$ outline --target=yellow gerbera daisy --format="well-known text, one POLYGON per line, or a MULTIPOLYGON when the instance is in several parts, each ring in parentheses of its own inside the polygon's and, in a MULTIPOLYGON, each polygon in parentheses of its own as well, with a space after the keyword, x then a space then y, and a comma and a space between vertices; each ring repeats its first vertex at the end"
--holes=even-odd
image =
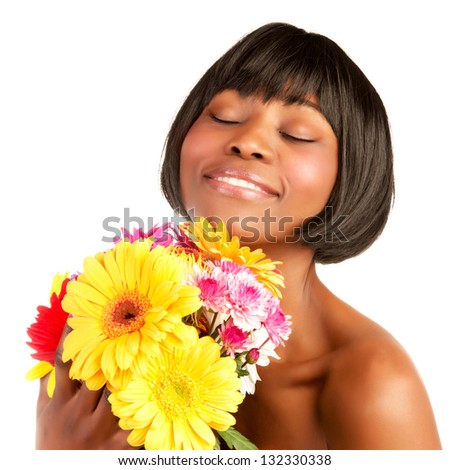
POLYGON ((201 338, 189 349, 173 348, 164 352, 147 363, 147 368, 140 377, 135 375, 124 389, 113 392, 109 398, 114 414, 120 418, 119 423, 120 427, 127 430, 133 429, 128 438, 130 445, 138 447, 144 445, 147 450, 195 450, 213 449, 215 445, 215 436, 212 429, 224 431, 236 422, 233 414, 243 400, 243 396, 238 390, 241 384, 236 372, 236 362, 230 357, 220 357, 220 347, 209 335, 201 338))
POLYGON ((272 260, 266 256, 262 249, 251 250, 249 247, 241 246, 237 236, 230 236, 224 223, 221 221, 214 227, 206 218, 200 218, 193 223, 188 224, 181 229, 189 232, 191 238, 206 258, 214 260, 228 259, 238 264, 247 266, 268 289, 278 298, 282 297, 279 287, 284 287, 284 278, 276 266, 282 262, 272 260))
POLYGON ((68 335, 64 343, 63 361, 73 360, 70 372, 72 378, 85 381, 90 389, 97 390, 108 381, 111 388, 120 387, 129 380, 132 373, 145 367, 148 358, 159 354, 161 342, 188 347, 196 338, 196 330, 182 323, 182 318, 201 308, 198 288, 184 284, 187 264, 161 245, 150 251, 151 241, 147 239, 133 242, 121 241, 113 249, 85 259, 82 274, 67 284, 67 293, 63 300, 63 307, 71 316, 67 321, 73 329, 68 335))

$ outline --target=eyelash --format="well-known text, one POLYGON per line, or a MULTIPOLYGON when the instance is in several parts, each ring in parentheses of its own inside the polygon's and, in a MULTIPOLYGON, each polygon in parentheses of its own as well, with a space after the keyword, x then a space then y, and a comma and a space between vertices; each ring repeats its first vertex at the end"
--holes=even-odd
POLYGON ((316 142, 312 139, 310 139, 298 137, 291 135, 285 132, 280 131, 280 134, 285 138, 292 141, 296 142, 311 143, 316 142))
POLYGON ((210 117, 213 121, 224 124, 236 124, 239 122, 237 121, 226 120, 221 118, 213 114, 210 114, 210 117))
MULTIPOLYGON (((278 132, 285 138, 294 142, 312 143, 315 141, 312 139, 302 138, 294 136, 282 131, 278 132)), ((211 113, 210 118, 215 122, 223 124, 236 124, 240 123, 238 121, 226 120, 221 118, 216 115, 211 113)))

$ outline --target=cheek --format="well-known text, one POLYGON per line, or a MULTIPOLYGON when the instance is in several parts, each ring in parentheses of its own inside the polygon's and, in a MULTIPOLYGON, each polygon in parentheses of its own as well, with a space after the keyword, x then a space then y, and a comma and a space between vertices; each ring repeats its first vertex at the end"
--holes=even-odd
POLYGON ((326 204, 333 189, 337 175, 337 159, 323 158, 318 155, 311 155, 311 157, 304 160, 301 164, 293 165, 288 170, 289 177, 288 181, 294 196, 307 213, 306 216, 311 216, 320 212, 326 204))
POLYGON ((186 208, 192 204, 191 198, 195 193, 195 189, 198 184, 196 177, 199 173, 201 164, 204 160, 205 150, 205 139, 201 137, 195 124, 187 134, 183 142, 180 154, 180 181, 182 201, 186 208))
POLYGON ((188 197, 192 192, 191 186, 193 177, 192 173, 193 165, 186 156, 182 149, 180 157, 180 185, 182 202, 185 207, 189 206, 190 202, 188 197))

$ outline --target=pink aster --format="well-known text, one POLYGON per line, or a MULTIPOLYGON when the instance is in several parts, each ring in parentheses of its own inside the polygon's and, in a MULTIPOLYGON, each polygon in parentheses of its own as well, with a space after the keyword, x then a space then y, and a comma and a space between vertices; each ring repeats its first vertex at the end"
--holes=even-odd
POLYGON ((237 351, 245 347, 246 341, 248 334, 235 325, 234 325, 232 321, 228 321, 221 324, 218 329, 218 334, 228 355, 234 358, 237 351))
POLYGON ((173 243, 175 239, 175 233, 174 229, 173 224, 169 223, 162 224, 164 225, 156 224, 146 235, 153 240, 153 245, 152 247, 161 245, 162 246, 167 247, 173 243))
MULTIPOLYGON (((228 293, 227 280, 226 275, 219 270, 214 269, 210 272, 209 270, 203 270, 197 273, 194 279, 193 284, 197 286, 201 290, 200 297, 205 308, 214 312, 222 312, 225 306, 228 293)), ((196 266, 193 267, 197 270, 196 266)))
POLYGON ((271 293, 260 283, 255 278, 253 274, 244 271, 233 275, 228 276, 228 285, 229 291, 227 308, 233 320, 234 324, 246 331, 250 331, 254 329, 258 329, 267 318, 268 314, 267 308, 272 298, 271 293))
POLYGON ((284 346, 283 340, 287 340, 291 332, 291 323, 288 316, 284 314, 279 303, 278 299, 273 298, 267 319, 263 323, 268 333, 270 340, 274 343, 275 347, 281 344, 284 346))
POLYGON ((250 269, 244 265, 240 265, 232 261, 226 260, 219 260, 221 261, 216 261, 215 264, 222 272, 229 274, 236 274, 244 272, 250 274, 248 275, 253 275, 250 269))
POLYGON ((124 239, 128 240, 130 243, 149 238, 153 239, 153 245, 156 246, 161 245, 166 247, 173 243, 178 235, 172 223, 168 222, 163 224, 156 224, 146 232, 142 227, 134 227, 131 231, 125 228, 121 228, 122 236, 114 238, 114 242, 117 243, 124 239))
POLYGON ((126 239, 127 240, 131 243, 138 241, 145 238, 148 238, 148 234, 140 227, 134 227, 133 230, 129 230, 125 228, 121 228, 122 236, 118 236, 113 239, 114 243, 117 243, 116 244, 122 240, 126 239))

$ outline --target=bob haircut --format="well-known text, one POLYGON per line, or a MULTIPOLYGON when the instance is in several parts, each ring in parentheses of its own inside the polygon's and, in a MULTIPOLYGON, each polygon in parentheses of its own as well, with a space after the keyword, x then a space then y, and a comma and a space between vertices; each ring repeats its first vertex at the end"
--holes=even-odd
POLYGON ((279 99, 289 104, 304 102, 314 96, 319 104, 319 109, 331 126, 338 139, 338 170, 337 179, 327 204, 321 212, 298 228, 296 241, 314 249, 314 260, 319 263, 335 263, 358 255, 370 246, 380 235, 387 221, 394 195, 393 156, 389 124, 384 106, 377 92, 359 68, 336 43, 322 35, 307 32, 292 25, 283 23, 272 23, 263 26, 245 36, 209 68, 187 97, 176 116, 168 133, 161 171, 162 191, 172 208, 184 216, 188 215, 181 199, 180 182, 180 153, 185 136, 205 107, 216 94, 226 89, 236 90, 244 96, 257 95, 266 100, 279 99))

